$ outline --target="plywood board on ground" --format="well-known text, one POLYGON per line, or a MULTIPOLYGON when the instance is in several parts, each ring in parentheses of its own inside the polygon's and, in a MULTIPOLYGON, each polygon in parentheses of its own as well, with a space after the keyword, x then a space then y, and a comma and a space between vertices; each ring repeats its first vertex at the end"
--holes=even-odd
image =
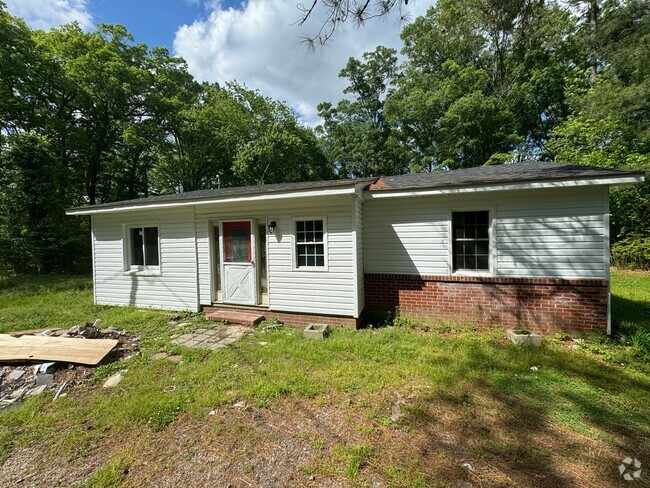
POLYGON ((55 361, 76 363, 90 365, 96 365, 118 344, 118 340, 108 339, 84 339, 42 336, 32 336, 26 335, 19 337, 13 337, 8 334, 0 334, 0 361, 19 361, 23 360, 34 361, 55 361))

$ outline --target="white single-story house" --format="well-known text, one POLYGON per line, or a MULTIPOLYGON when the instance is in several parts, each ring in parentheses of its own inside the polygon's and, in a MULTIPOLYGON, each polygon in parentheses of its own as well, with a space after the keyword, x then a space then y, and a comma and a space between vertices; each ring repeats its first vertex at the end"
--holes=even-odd
POLYGON ((67 214, 91 216, 94 293, 95 303, 196 311, 248 310, 295 325, 313 322, 357 326, 363 318, 397 311, 426 319, 477 325, 523 326, 539 330, 609 330, 609 186, 643 182, 643 172, 527 161, 497 166, 363 179, 280 184, 195 191, 68 209, 67 214))

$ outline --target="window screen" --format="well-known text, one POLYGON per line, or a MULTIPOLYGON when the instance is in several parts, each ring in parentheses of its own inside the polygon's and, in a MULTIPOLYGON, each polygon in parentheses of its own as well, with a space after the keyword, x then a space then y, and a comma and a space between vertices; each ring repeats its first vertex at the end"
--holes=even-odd
POLYGON ((310 220, 308 221, 296 221, 296 267, 325 267, 325 254, 323 220, 310 220))
POLYGON ((452 216, 453 254, 453 270, 489 270, 489 211, 473 211, 471 212, 453 212, 452 216))

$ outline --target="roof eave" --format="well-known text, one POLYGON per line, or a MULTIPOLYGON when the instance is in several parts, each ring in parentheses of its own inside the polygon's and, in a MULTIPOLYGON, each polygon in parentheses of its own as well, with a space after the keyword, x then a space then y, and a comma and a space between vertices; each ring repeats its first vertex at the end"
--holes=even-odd
POLYGON ((200 205, 223 203, 233 203, 245 201, 268 201, 295 198, 336 196, 337 195, 354 195, 359 185, 368 183, 350 180, 350 185, 340 185, 336 187, 257 193, 239 194, 194 198, 179 200, 144 202, 125 205, 117 202, 113 205, 97 207, 98 206, 78 207, 66 209, 66 214, 72 216, 89 215, 159 209, 179 208, 200 205))
POLYGON ((516 181, 480 184, 469 184, 438 187, 418 187, 395 189, 364 190, 364 198, 376 199, 381 198, 395 198, 413 196, 440 195, 477 192, 498 191, 526 190, 535 189, 576 187, 580 186, 637 184, 645 181, 645 173, 641 171, 635 172, 630 171, 624 174, 597 177, 553 179, 543 180, 516 181))

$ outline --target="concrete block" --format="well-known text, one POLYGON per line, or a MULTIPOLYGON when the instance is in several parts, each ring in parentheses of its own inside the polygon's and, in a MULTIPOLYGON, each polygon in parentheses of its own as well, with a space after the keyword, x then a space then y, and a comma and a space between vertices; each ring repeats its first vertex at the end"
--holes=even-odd
POLYGON ((305 338, 318 339, 323 340, 329 333, 329 326, 326 324, 309 324, 303 331, 303 335, 305 338))
POLYGON ((525 330, 518 330, 508 329, 506 331, 506 335, 510 341, 514 344, 519 345, 526 345, 536 347, 540 347, 542 344, 542 338, 537 334, 533 332, 525 330))
POLYGON ((47 385, 53 382, 54 378, 54 374, 44 373, 39 373, 36 377, 36 385, 39 386, 43 385, 47 385))

